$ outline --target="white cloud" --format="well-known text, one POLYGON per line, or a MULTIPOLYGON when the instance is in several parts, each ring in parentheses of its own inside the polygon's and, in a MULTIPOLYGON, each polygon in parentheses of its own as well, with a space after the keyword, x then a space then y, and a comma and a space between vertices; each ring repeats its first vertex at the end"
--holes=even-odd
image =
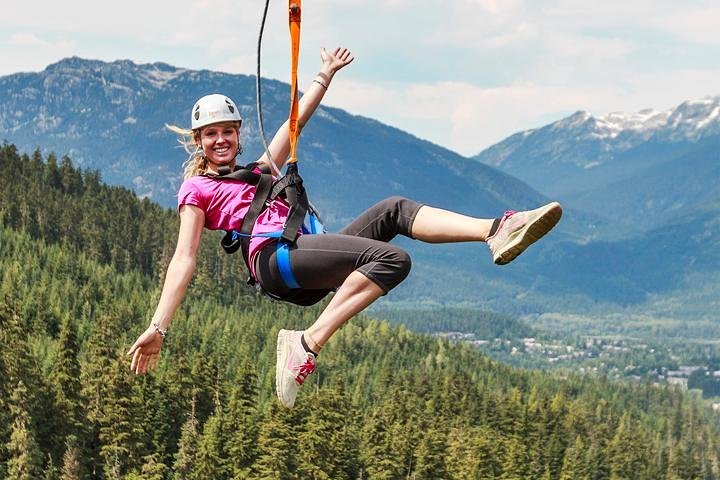
MULTIPOLYGON (((334 81, 326 102, 375 118, 470 155, 521 129, 530 128, 581 108, 599 114, 615 110, 634 110, 646 107, 667 108, 683 100, 720 93, 720 64, 712 53, 701 66, 703 46, 716 55, 720 40, 716 32, 720 19, 720 5, 713 1, 678 2, 674 0, 607 0, 602 2, 506 0, 320 0, 304 3, 300 75, 303 86, 319 68, 319 47, 350 46, 357 60, 334 81), (665 50, 669 45, 696 54, 698 62, 675 65, 661 54, 643 64, 643 54, 665 50), (654 71, 644 70, 650 62, 654 71)), ((224 0, 169 0, 108 2, 25 0, 20 8, 4 9, 0 22, 5 36, 0 38, 0 74, 39 69, 70 54, 107 60, 127 58, 137 61, 163 61, 186 68, 207 68, 235 73, 255 72, 255 51, 263 2, 224 0)), ((287 80, 289 63, 286 3, 274 1, 271 5, 263 42, 263 71, 266 76, 287 80)))
POLYGON ((256 56, 254 55, 239 55, 237 56, 230 57, 222 63, 217 66, 215 70, 228 73, 232 73, 255 74, 257 69, 256 56))
POLYGON ((0 49, 4 61, 0 65, 0 75, 7 73, 34 71, 42 70, 46 66, 64 57, 72 55, 76 48, 75 44, 72 40, 47 39, 30 32, 23 31, 13 33, 6 39, 0 38, 0 49))
POLYGON ((718 33, 720 22, 720 6, 716 2, 695 8, 690 6, 674 12, 670 15, 663 15, 651 22, 658 27, 666 30, 681 39, 702 44, 713 45, 720 45, 720 37, 718 33))
POLYGON ((451 81, 434 83, 396 84, 360 83, 337 78, 327 98, 328 102, 352 112, 373 117, 466 155, 472 155, 518 131, 539 127, 578 110, 586 110, 595 115, 603 115, 613 111, 637 111, 644 108, 667 109, 685 100, 718 94, 717 80, 720 76, 720 69, 714 71, 680 70, 659 79, 651 73, 641 74, 627 78, 625 84, 591 83, 576 85, 517 83, 501 87, 485 88, 468 83, 451 81))
POLYGON ((17 47, 47 47, 51 45, 51 43, 43 40, 36 36, 35 34, 27 32, 20 32, 11 35, 7 43, 12 46, 17 47))
MULTIPOLYGON (((589 97, 597 96, 597 91, 590 89, 575 90, 531 84, 520 84, 496 88, 484 88, 462 82, 440 82, 429 84, 396 84, 384 86, 354 82, 346 82, 338 78, 334 82, 328 102, 357 113, 371 116, 409 131, 418 136, 448 147, 463 154, 472 155, 519 130, 540 126, 538 119, 546 114, 548 108, 555 112, 573 111, 580 105, 587 105, 589 97)), ((605 97, 613 95, 609 92, 605 97)))

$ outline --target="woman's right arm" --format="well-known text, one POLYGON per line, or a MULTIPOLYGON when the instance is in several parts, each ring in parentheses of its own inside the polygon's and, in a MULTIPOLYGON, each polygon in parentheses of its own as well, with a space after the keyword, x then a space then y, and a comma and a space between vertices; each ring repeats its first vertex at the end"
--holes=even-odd
POLYGON ((167 328, 174 314, 182 300, 195 268, 197 252, 205 220, 204 211, 195 205, 181 205, 180 210, 180 227, 176 249, 168 268, 161 296, 156 310, 151 322, 157 323, 163 331, 167 328))
POLYGON ((181 205, 180 210, 180 227, 176 249, 168 267, 160 299, 150 325, 136 341, 131 348, 127 355, 133 355, 131 370, 139 374, 144 374, 149 368, 154 370, 163 340, 163 336, 157 330, 166 331, 172 318, 183 298, 196 266, 196 258, 205 219, 205 214, 201 208, 191 205, 181 205))

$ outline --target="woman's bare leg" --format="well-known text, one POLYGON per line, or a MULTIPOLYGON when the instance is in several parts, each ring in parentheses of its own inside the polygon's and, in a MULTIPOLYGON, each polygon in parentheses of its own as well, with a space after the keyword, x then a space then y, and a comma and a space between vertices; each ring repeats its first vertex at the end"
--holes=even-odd
POLYGON ((317 353, 338 328, 355 315, 360 312, 385 293, 378 285, 360 272, 356 271, 348 276, 316 321, 305 332, 305 339, 310 349, 317 353))
POLYGON ((307 351, 302 343, 303 337, 307 346, 313 352, 318 353, 324 344, 337 329, 384 293, 378 285, 360 272, 354 271, 346 279, 328 305, 310 328, 303 332, 297 331, 280 330, 278 334, 276 372, 276 392, 281 404, 290 409, 294 404, 299 388, 309 374, 313 373, 315 369, 315 356, 307 351))
MULTIPOLYGON (((300 351, 305 347, 299 345, 302 338, 310 350, 317 354, 331 336, 347 321, 368 306, 385 293, 383 289, 359 271, 354 271, 345 280, 333 298, 315 322, 304 333, 281 331, 278 338, 277 391, 281 402, 290 408, 294 403, 298 388, 309 373, 315 370, 314 355, 300 351), (305 358, 305 363, 293 368, 285 358, 305 358), (289 346, 294 335, 295 351, 289 346)), ((422 206, 417 212, 411 227, 411 238, 430 243, 446 243, 472 241, 487 241, 496 219, 481 219, 429 206, 422 206)), ((547 232, 559 221, 562 211, 560 205, 555 202, 534 210, 518 213, 508 231, 499 239, 495 231, 489 241, 495 264, 507 263, 547 232), (495 247, 492 242, 499 244, 495 247)), ((511 218, 512 212, 507 212, 503 219, 511 218)))
POLYGON ((444 243, 474 241, 485 241, 489 235, 494 219, 482 219, 468 216, 450 211, 428 206, 422 206, 418 211, 412 226, 411 234, 415 239, 430 243, 444 243))

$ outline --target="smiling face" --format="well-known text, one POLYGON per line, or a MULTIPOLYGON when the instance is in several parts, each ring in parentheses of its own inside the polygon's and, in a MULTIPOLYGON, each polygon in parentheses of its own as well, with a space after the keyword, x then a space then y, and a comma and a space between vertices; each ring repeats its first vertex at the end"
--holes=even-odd
POLYGON ((224 122, 206 126, 201 129, 199 137, 200 145, 208 161, 208 171, 216 173, 218 167, 225 166, 234 167, 236 156, 239 150, 239 131, 237 122, 224 122))

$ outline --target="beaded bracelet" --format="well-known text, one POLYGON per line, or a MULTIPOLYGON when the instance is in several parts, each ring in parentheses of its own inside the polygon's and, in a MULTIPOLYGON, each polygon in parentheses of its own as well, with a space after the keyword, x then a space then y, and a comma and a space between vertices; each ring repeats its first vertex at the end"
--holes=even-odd
POLYGON ((159 323, 157 322, 152 322, 152 326, 154 327, 156 333, 158 333, 162 336, 161 337, 165 338, 167 333, 167 329, 161 329, 159 323))

